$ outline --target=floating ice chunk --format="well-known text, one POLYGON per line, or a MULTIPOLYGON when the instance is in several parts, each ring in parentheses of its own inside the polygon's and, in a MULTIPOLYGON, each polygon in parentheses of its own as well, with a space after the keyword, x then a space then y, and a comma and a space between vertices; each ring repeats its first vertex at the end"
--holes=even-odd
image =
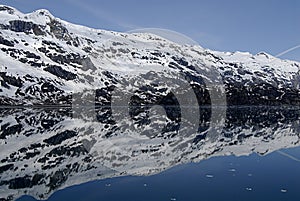
POLYGON ((205 176, 208 178, 213 178, 215 176, 208 174, 205 176))
POLYGON ((287 189, 281 189, 282 194, 283 193, 287 193, 287 189))

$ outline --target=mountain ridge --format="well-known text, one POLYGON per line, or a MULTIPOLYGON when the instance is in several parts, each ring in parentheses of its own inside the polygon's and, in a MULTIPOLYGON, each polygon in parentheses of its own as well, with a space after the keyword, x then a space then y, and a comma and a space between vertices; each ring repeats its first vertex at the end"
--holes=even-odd
POLYGON ((140 73, 152 71, 172 71, 185 74, 191 85, 191 79, 201 85, 199 80, 211 73, 206 70, 212 70, 220 74, 226 92, 227 104, 232 105, 279 105, 283 104, 290 105, 299 105, 299 62, 281 60, 265 53, 254 54, 238 52, 220 52, 204 49, 198 46, 179 45, 155 35, 143 33, 120 33, 93 29, 71 24, 54 17, 47 10, 39 10, 25 15, 11 7, 1 6, 0 34, 1 82, 0 101, 1 105, 72 105, 72 92, 105 87, 104 81, 111 82, 107 74, 115 74, 121 77, 125 74, 136 72, 140 73), (29 69, 32 75, 28 74, 29 69))

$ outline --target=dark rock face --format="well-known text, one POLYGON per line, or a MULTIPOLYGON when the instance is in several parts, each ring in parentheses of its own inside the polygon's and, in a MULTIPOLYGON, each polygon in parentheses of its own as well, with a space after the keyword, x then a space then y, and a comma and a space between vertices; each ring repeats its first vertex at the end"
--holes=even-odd
POLYGON ((74 131, 71 131, 67 130, 63 132, 51 137, 51 138, 44 140, 44 142, 48 143, 46 144, 55 145, 60 144, 64 141, 77 135, 78 134, 74 131))
POLYGON ((53 66, 49 66, 44 69, 46 71, 50 73, 59 77, 60 78, 67 80, 72 80, 76 79, 76 74, 73 73, 65 70, 61 67, 60 66, 52 65, 53 66))
POLYGON ((21 104, 19 103, 18 102, 18 101, 8 97, 6 97, 2 95, 1 97, 0 95, 0 105, 5 106, 9 106, 14 105, 16 106, 21 104))
POLYGON ((50 28, 50 32, 58 39, 59 39, 63 40, 67 42, 67 44, 72 45, 76 47, 78 47, 80 42, 79 42, 78 38, 72 38, 68 30, 65 26, 63 26, 61 22, 55 19, 51 19, 50 23, 47 23, 47 24, 50 28))
MULTIPOLYGON (((282 105, 300 105, 300 91, 297 83, 289 80, 284 80, 285 78, 282 78, 283 80, 279 80, 274 73, 274 69, 272 67, 264 68, 262 72, 257 71, 253 73, 242 68, 236 64, 228 64, 233 67, 231 67, 222 74, 226 90, 227 103, 230 105, 271 105, 275 106, 282 105), (252 80, 243 79, 244 75, 252 76, 252 80), (268 80, 272 76, 272 81, 268 80), (234 68, 238 69, 234 72, 234 68)), ((299 74, 299 72, 295 74, 296 78, 299 74)))
POLYGON ((41 85, 41 89, 43 93, 60 92, 61 92, 59 89, 52 84, 48 82, 46 82, 41 85))
POLYGON ((30 188, 32 186, 31 181, 28 177, 18 177, 20 178, 16 178, 12 180, 8 181, 9 185, 10 190, 11 189, 15 189, 30 188))
POLYGON ((18 177, 8 181, 2 181, 2 185, 5 184, 11 189, 19 189, 30 188, 39 184, 41 183, 39 182, 43 179, 43 175, 36 174, 31 178, 30 176, 18 177))
POLYGON ((61 170, 54 173, 54 175, 50 178, 50 182, 49 186, 51 190, 58 188, 59 186, 67 180, 68 176, 68 174, 66 174, 70 171, 67 169, 63 170, 61 170))
POLYGON ((0 169, 0 174, 1 174, 6 171, 11 169, 15 166, 12 164, 6 164, 8 165, 1 166, 0 169))
POLYGON ((245 87, 244 85, 240 85, 235 83, 226 84, 228 92, 233 95, 227 96, 227 101, 229 105, 268 105, 272 106, 281 105, 299 105, 300 101, 300 92, 295 89, 287 88, 283 90, 279 90, 275 87, 266 83, 262 89, 260 86, 253 86, 250 88, 245 87))
POLYGON ((51 34, 52 32, 56 38, 61 39, 65 39, 65 36, 66 38, 68 34, 68 30, 63 26, 62 25, 59 21, 55 20, 53 20, 48 24, 50 27, 51 34))
POLYGON ((1 85, 7 88, 9 87, 8 85, 16 86, 17 87, 22 87, 22 85, 23 81, 19 78, 13 77, 15 76, 9 76, 5 74, 7 73, 3 72, 0 72, 0 77, 2 78, 1 83, 1 85))
POLYGON ((0 136, 0 139, 4 139, 7 137, 5 136, 15 135, 21 132, 22 126, 23 125, 17 124, 19 125, 15 125, 13 126, 7 127, 7 125, 5 125, 2 127, 1 128, 1 132, 2 132, 0 136))
POLYGON ((19 32, 23 32, 29 34, 31 33, 31 31, 36 35, 45 35, 45 33, 41 30, 44 28, 39 25, 35 24, 32 22, 28 22, 20 20, 14 20, 9 22, 10 25, 9 28, 12 31, 19 32))
POLYGON ((7 40, 1 36, 0 37, 0 44, 2 44, 10 47, 14 47, 14 42, 12 41, 7 40))

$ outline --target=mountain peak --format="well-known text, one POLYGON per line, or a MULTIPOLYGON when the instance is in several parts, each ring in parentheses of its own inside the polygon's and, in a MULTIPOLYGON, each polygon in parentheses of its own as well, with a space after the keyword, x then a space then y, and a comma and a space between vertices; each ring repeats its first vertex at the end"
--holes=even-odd
POLYGON ((2 24, 7 24, 10 22, 8 21, 17 20, 26 21, 30 21, 36 24, 45 25, 54 19, 56 18, 47 10, 45 9, 40 9, 29 13, 25 13, 21 12, 16 9, 15 8, 3 5, 0 5, 0 12, 1 20, 2 24))
POLYGON ((31 13, 38 13, 38 14, 43 16, 44 15, 48 16, 53 17, 53 16, 49 10, 45 9, 41 9, 37 10, 31 13))
POLYGON ((275 57, 265 52, 262 51, 258 53, 257 52, 256 56, 262 56, 267 58, 268 59, 273 58, 275 57))
POLYGON ((54 19, 56 18, 51 14, 51 12, 45 9, 40 9, 38 10, 37 10, 31 13, 25 14, 26 17, 31 19, 35 21, 37 23, 41 24, 45 24, 54 19))
POLYGON ((0 5, 0 12, 7 12, 9 14, 14 14, 16 10, 15 8, 4 5, 0 5))

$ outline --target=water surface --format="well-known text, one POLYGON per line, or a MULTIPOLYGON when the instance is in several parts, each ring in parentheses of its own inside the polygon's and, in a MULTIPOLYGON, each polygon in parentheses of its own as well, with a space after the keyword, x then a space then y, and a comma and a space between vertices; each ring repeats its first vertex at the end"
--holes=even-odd
POLYGON ((220 131, 216 129, 213 134, 208 130, 212 129, 210 108, 202 108, 197 133, 190 133, 186 130, 180 128, 180 123, 185 120, 167 122, 161 121, 161 113, 155 111, 151 113, 151 117, 140 117, 131 122, 115 122, 106 108, 97 108, 95 118, 75 115, 71 108, 19 108, 1 109, 0 116, 1 131, 0 140, 1 146, 0 197, 4 199, 31 200, 131 200, 291 200, 299 200, 300 171, 299 124, 300 108, 264 107, 232 107, 227 109, 226 117, 220 131))

